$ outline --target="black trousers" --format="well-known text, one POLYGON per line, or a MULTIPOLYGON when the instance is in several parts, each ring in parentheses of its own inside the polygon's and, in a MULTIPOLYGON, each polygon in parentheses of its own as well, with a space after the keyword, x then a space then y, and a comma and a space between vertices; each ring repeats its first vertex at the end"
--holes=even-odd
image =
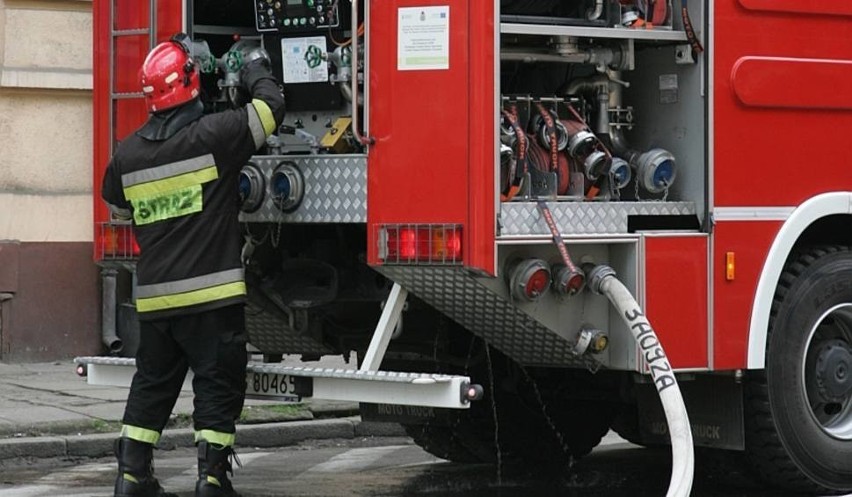
POLYGON ((245 399, 247 357, 244 306, 239 304, 190 315, 155 321, 141 321, 140 326, 140 345, 136 356, 137 370, 133 379, 123 419, 124 424, 159 432, 164 428, 172 411, 189 367, 193 372, 194 409, 193 416, 195 431, 208 430, 231 434, 235 433, 235 420, 240 416, 245 399))

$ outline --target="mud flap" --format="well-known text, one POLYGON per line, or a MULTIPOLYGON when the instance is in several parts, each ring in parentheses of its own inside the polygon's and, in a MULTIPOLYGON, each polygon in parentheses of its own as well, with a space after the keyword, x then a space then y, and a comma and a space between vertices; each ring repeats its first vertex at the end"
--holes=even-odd
MULTIPOLYGON (((734 450, 744 450, 743 402, 742 384, 736 382, 732 376, 703 376, 699 375, 690 381, 679 381, 689 416, 695 445, 704 447, 734 450)), ((659 399, 651 384, 637 385, 637 397, 639 408, 639 428, 642 441, 649 445, 669 443, 669 439, 666 421, 659 399)))
POLYGON ((366 421, 383 422, 390 422, 415 425, 423 424, 450 425, 450 410, 430 407, 400 405, 394 404, 388 404, 362 403, 360 404, 360 411, 362 419, 366 421))

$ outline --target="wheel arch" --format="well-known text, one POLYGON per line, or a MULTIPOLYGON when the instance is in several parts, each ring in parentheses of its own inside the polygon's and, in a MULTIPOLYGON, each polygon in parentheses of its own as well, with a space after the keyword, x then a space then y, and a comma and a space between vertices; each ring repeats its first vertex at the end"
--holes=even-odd
POLYGON ((750 321, 747 354, 747 369, 763 369, 765 365, 765 353, 771 307, 779 279, 790 256, 795 253, 797 247, 813 244, 852 244, 852 230, 841 231, 837 228, 852 227, 852 192, 831 192, 814 196, 795 208, 779 230, 771 246, 764 263, 755 292, 750 321))

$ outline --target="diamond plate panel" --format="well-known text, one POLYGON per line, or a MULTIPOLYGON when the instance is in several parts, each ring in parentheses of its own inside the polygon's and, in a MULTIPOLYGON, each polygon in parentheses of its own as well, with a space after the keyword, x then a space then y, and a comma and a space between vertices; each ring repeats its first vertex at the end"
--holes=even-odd
MULTIPOLYGON (((363 371, 351 369, 331 368, 317 368, 294 366, 283 366, 279 364, 250 361, 246 367, 247 372, 282 374, 304 377, 359 380, 392 383, 415 383, 428 384, 422 380, 438 383, 448 383, 455 379, 464 377, 440 374, 386 371, 363 371)), ((123 358, 100 356, 87 356, 74 358, 74 364, 85 364, 111 366, 135 367, 137 361, 133 358, 123 358)))
POLYGON ((529 365, 585 367, 586 363, 572 353, 569 342, 543 326, 498 295, 492 292, 463 270, 458 268, 384 267, 375 268, 475 334, 485 339, 492 345, 522 364, 529 365))
POLYGON ((430 382, 439 383, 447 383, 454 379, 463 377, 440 374, 386 371, 366 371, 336 368, 317 368, 293 366, 284 366, 277 364, 268 364, 252 362, 247 367, 248 371, 261 373, 284 374, 297 376, 320 378, 344 379, 383 382, 387 383, 426 384, 430 382))
POLYGON ((241 213, 240 218, 242 222, 286 223, 366 223, 367 181, 367 170, 366 157, 359 155, 330 155, 314 156, 255 156, 251 161, 259 167, 265 176, 267 191, 263 206, 253 214, 241 213), (294 162, 303 175, 305 182, 305 190, 302 202, 294 212, 284 214, 274 205, 269 189, 272 174, 279 164, 284 161, 294 162))
MULTIPOLYGON (((624 234, 628 233, 628 217, 638 215, 696 215, 696 209, 693 202, 676 202, 646 201, 644 202, 550 202, 548 205, 560 230, 563 235, 624 234)), ((511 202, 502 204, 500 214, 501 236, 534 235, 550 236, 550 232, 535 203, 531 202, 511 202)))
POLYGON ((293 330, 280 314, 266 309, 249 301, 246 305, 245 311, 246 321, 246 327, 249 337, 249 342, 264 353, 274 354, 278 353, 289 354, 332 354, 333 352, 321 343, 308 336, 299 333, 293 330))

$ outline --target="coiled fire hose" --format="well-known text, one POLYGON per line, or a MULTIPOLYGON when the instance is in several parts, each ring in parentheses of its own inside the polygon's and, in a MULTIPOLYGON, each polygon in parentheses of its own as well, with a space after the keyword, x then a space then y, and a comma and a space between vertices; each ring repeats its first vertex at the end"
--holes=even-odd
MULTIPOLYGON (((528 172, 528 164, 526 155, 527 151, 527 138, 518 121, 517 108, 513 106, 508 110, 503 109, 502 114, 515 133, 517 141, 517 162, 520 166, 523 173, 528 172)), ((510 201, 520 190, 520 177, 514 168, 510 168, 508 172, 508 186, 506 192, 501 193, 501 201, 504 202, 510 201)))
POLYGON ((587 270, 588 286, 596 293, 607 297, 629 328, 639 347, 643 357, 649 369, 663 407, 671 440, 672 452, 672 472, 667 497, 688 497, 691 491, 694 473, 694 455, 692 434, 685 405, 671 365, 656 334, 636 301, 625 286, 616 277, 615 271, 610 266, 600 265, 587 270))
MULTIPOLYGON (((586 193, 586 199, 590 200, 596 197, 601 192, 601 183, 603 176, 596 178, 586 193)), ((567 107, 576 120, 580 122, 587 130, 591 129, 587 123, 575 108, 570 103, 567 107)), ((598 136, 594 134, 597 143, 596 147, 604 153, 611 162, 613 155, 607 147, 606 147, 598 136)))
POLYGON ((545 126, 549 141, 550 151, 550 169, 552 172, 556 172, 559 166, 558 155, 558 140, 556 130, 556 125, 553 118, 550 113, 541 103, 537 103, 536 106, 543 121, 545 126))

